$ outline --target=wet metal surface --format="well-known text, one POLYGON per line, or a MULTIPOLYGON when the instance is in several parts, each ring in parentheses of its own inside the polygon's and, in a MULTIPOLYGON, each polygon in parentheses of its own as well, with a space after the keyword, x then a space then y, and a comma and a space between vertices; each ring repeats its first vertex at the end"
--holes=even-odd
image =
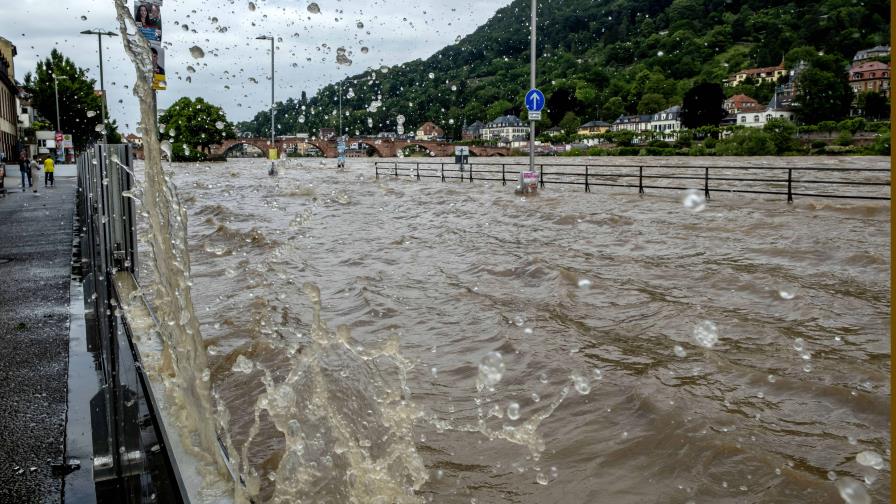
POLYGON ((58 177, 54 189, 39 188, 39 196, 29 193, 11 193, 0 201, 0 256, 10 260, 0 265, 0 381, 0 503, 59 502, 62 479, 52 474, 51 464, 62 461, 66 407, 70 270, 72 243, 72 220, 75 207, 75 179, 58 177))

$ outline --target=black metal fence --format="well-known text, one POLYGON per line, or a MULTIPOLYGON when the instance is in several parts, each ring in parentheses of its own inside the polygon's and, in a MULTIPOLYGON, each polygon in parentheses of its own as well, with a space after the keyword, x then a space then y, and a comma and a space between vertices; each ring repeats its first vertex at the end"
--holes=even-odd
MULTIPOLYGON (((734 166, 682 165, 536 164, 540 188, 552 185, 577 185, 583 187, 584 192, 591 192, 593 187, 612 187, 637 189, 640 195, 650 190, 702 190, 706 199, 719 192, 786 196, 788 203, 797 197, 836 198, 870 200, 890 200, 890 170, 886 168, 859 168, 776 166, 734 166)), ((528 171, 528 165, 517 163, 490 163, 459 165, 448 162, 381 161, 375 163, 376 176, 410 177, 415 179, 436 178, 442 181, 496 181, 505 185, 509 182, 516 183, 520 171, 528 171)))

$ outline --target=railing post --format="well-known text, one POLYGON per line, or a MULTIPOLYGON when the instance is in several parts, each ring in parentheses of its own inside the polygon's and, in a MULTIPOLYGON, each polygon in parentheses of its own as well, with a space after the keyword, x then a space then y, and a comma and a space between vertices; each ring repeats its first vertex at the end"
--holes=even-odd
POLYGON ((792 169, 788 168, 787 192, 787 200, 788 204, 793 203, 792 186, 792 169))
POLYGON ((504 164, 503 164, 501 165, 502 169, 502 186, 506 186, 505 166, 504 164))
POLYGON ((442 183, 446 181, 444 171, 444 163, 441 163, 441 168, 440 170, 442 183))
POLYGON ((709 167, 705 167, 704 192, 705 199, 708 200, 710 199, 709 182, 709 167))
POLYGON ((398 164, 399 163, 395 162, 394 167, 394 176, 397 177, 398 177, 398 164))
POLYGON ((539 183, 540 181, 540 187, 543 188, 545 187, 544 176, 543 165, 539 165, 540 173, 540 178, 539 183))
POLYGON ((469 172, 469 182, 472 183, 473 181, 473 166, 471 163, 469 166, 468 164, 469 172))
POLYGON ((377 162, 375 162, 375 167, 376 179, 380 178, 379 177, 379 171, 378 173, 379 167, 379 163, 377 162))
POLYGON ((419 182, 420 178, 419 167, 419 163, 420 162, 416 163, 416 178, 419 182))
POLYGON ((639 195, 643 195, 645 193, 643 185, 643 166, 639 166, 639 195))
POLYGON ((585 170, 585 193, 590 192, 589 179, 589 166, 586 165, 585 170))

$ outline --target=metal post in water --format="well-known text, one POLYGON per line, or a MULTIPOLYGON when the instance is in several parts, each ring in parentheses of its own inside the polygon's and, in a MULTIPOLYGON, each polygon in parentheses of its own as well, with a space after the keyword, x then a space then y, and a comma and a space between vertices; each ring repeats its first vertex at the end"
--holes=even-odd
POLYGON ((787 192, 787 200, 788 204, 793 202, 792 189, 792 169, 788 169, 787 192))
POLYGON ((643 166, 639 167, 639 194, 643 195, 645 191, 644 192, 643 181, 643 166))
MULTIPOLYGON (((530 89, 536 89, 536 42, 537 4, 537 0, 531 0, 531 11, 530 62, 530 89)), ((535 137, 535 121, 530 119, 529 159, 529 171, 534 173, 534 163, 535 155, 534 151, 535 137)), ((522 188, 522 178, 521 180, 521 190, 522 188)))
MULTIPOLYGON (((255 38, 258 40, 271 40, 271 106, 270 110, 271 114, 271 145, 268 154, 270 158, 270 150, 276 148, 275 139, 275 40, 273 36, 264 35, 255 38)), ((269 171, 269 175, 272 176, 276 175, 275 160, 271 158, 271 167, 269 171)))
POLYGON ((704 195, 706 200, 710 200, 709 183, 709 167, 705 167, 705 178, 704 195))

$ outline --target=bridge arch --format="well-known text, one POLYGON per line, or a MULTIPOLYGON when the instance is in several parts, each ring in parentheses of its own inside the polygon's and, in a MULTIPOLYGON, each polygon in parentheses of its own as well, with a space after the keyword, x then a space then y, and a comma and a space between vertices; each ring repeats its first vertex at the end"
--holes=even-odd
POLYGON ((235 141, 230 141, 221 146, 220 153, 227 157, 231 155, 236 148, 241 147, 251 147, 258 150, 259 154, 259 157, 265 157, 269 144, 251 140, 242 141, 240 140, 233 140, 235 141))
POLYGON ((402 154, 409 148, 416 148, 420 150, 425 151, 427 156, 434 157, 438 156, 438 153, 432 148, 424 142, 418 142, 411 141, 404 143, 400 144, 396 144, 396 150, 402 154))

